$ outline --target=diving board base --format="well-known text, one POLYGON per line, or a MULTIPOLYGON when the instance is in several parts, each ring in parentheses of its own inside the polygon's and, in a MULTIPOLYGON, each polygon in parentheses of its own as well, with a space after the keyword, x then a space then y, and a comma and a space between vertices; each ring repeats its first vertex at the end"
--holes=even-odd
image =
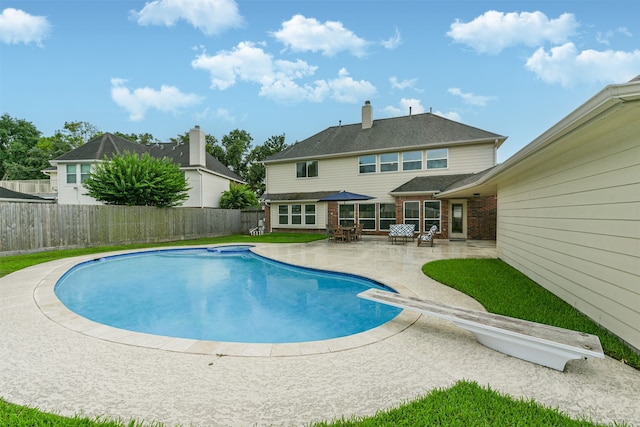
POLYGON ((452 321, 455 325, 472 333, 481 344, 496 351, 534 363, 561 371, 564 371, 567 362, 571 360, 586 359, 590 357, 604 358, 604 354, 598 337, 594 335, 485 312, 465 309, 376 289, 370 289, 359 294, 361 298, 414 311, 452 321))

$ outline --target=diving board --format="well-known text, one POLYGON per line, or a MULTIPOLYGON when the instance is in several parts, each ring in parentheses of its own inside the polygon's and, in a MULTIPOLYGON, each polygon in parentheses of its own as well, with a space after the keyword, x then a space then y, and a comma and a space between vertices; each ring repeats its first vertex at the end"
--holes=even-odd
POLYGON ((473 333, 478 341, 487 347, 514 357, 562 371, 569 360, 593 358, 605 358, 598 336, 509 317, 485 312, 465 309, 436 302, 376 289, 370 289, 359 294, 360 298, 418 312, 451 321, 457 326, 473 333))

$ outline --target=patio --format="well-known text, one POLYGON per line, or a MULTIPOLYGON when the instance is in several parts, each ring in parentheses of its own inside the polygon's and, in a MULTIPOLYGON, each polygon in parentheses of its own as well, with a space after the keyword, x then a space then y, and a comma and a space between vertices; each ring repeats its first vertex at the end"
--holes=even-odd
MULTIPOLYGON (((610 358, 569 362, 564 373, 501 354, 479 344, 472 335, 446 321, 425 317, 395 320, 394 330, 380 334, 375 330, 343 339, 338 343, 292 344, 285 347, 254 348, 243 344, 192 344, 186 348, 156 349, 153 337, 123 338, 127 343, 113 342, 122 339, 120 333, 81 329, 85 320, 73 315, 63 322, 44 314, 57 311, 55 300, 36 304, 34 296, 72 265, 88 257, 81 257, 74 260, 59 260, 25 269, 0 279, 0 333, 3 339, 0 349, 0 396, 8 401, 66 415, 102 416, 196 426, 301 425, 342 416, 369 415, 421 396, 434 388, 448 387, 462 379, 470 380, 515 397, 523 397, 560 410, 572 416, 584 416, 601 423, 623 422, 640 426, 637 398, 640 393, 640 372, 610 358)), ((452 242, 436 240, 434 247, 389 244, 386 237, 364 237, 363 241, 341 246, 324 240, 308 244, 259 244, 255 252, 284 262, 363 275, 421 297, 465 308, 482 309, 476 301, 422 275, 421 266, 429 260, 459 257, 496 257, 494 242, 452 242)))

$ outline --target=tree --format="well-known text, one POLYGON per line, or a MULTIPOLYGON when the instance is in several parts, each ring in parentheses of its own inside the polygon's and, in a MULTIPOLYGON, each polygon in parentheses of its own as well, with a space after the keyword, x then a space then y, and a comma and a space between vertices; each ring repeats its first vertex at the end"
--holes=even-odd
POLYGON ((187 192, 189 188, 183 172, 168 158, 156 159, 145 153, 142 157, 127 152, 122 156, 114 156, 110 160, 105 157, 104 161, 97 166, 84 183, 89 195, 102 202, 115 205, 168 207, 179 206, 188 198, 187 192))
POLYGON ((259 202, 255 193, 244 184, 237 184, 231 183, 230 188, 228 191, 223 192, 220 202, 220 207, 226 209, 244 209, 254 207, 259 207, 259 202))
MULTIPOLYGON (((22 119, 16 119, 11 117, 7 114, 3 114, 0 118, 0 179, 32 179, 31 173, 24 172, 33 168, 26 168, 25 162, 29 159, 29 153, 37 144, 41 134, 33 124, 22 119)), ((37 175, 44 177, 38 170, 37 175)))
POLYGON ((63 133, 64 137, 72 148, 76 148, 84 144, 102 133, 97 127, 87 122, 75 121, 77 122, 65 122, 64 127, 64 131, 60 131, 63 133))
POLYGON ((160 142, 155 138, 154 138, 152 134, 148 133, 136 134, 135 133, 127 134, 119 132, 115 132, 115 135, 120 136, 131 141, 144 145, 160 142))
POLYGON ((262 145, 253 148, 247 157, 247 162, 248 167, 246 175, 244 178, 247 182, 250 188, 259 196, 263 194, 265 190, 265 182, 266 172, 265 167, 262 161, 270 156, 286 149, 288 146, 285 142, 285 136, 283 133, 282 135, 272 136, 262 145))
POLYGON ((246 155, 248 154, 253 139, 249 133, 243 130, 237 129, 222 137, 221 145, 213 145, 213 155, 221 162, 228 167, 239 176, 244 179, 246 175, 247 169, 246 155))

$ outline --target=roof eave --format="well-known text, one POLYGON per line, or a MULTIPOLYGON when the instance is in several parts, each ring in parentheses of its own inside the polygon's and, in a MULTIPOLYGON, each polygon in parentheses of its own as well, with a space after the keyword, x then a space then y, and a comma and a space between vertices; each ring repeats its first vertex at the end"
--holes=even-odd
POLYGON ((564 118, 517 152, 504 162, 472 184, 441 193, 438 197, 451 197, 463 190, 468 190, 489 183, 498 176, 522 161, 536 153, 600 114, 621 103, 640 100, 640 81, 632 81, 627 83, 607 86, 593 97, 588 100, 564 118))

